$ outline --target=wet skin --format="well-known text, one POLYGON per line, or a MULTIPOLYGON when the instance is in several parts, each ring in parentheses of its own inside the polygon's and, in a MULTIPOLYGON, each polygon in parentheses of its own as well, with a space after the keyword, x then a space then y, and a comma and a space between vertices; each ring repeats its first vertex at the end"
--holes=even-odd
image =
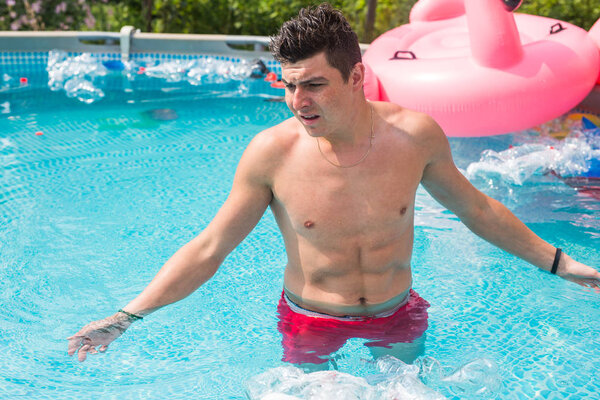
POLYGON ((284 238, 288 260, 285 275, 286 290, 301 307, 333 315, 368 315, 386 311, 402 301, 411 285, 411 259, 413 236, 414 198, 425 164, 418 145, 409 135, 395 126, 394 119, 401 118, 384 104, 374 104, 373 131, 375 137, 369 150, 369 138, 371 130, 370 106, 361 95, 362 87, 361 66, 357 66, 354 74, 345 83, 339 71, 328 64, 324 54, 283 67, 283 80, 286 85, 286 102, 295 117, 272 129, 268 134, 276 136, 282 146, 278 166, 273 175, 271 207, 284 238), (363 162, 350 168, 338 168, 327 161, 325 157, 337 164, 349 165, 360 159, 368 149, 370 153, 363 162), (317 139, 324 154, 318 150, 317 139))
MULTIPOLYGON (((401 301, 412 283, 411 266, 416 191, 420 183, 438 201, 457 216, 472 231, 486 240, 546 271, 552 266, 556 248, 533 233, 503 205, 475 189, 454 165, 446 135, 430 117, 390 103, 366 102, 363 91, 364 66, 357 62, 346 81, 339 71, 329 65, 323 53, 282 67, 286 103, 295 116, 260 133, 250 143, 240 160, 229 196, 208 226, 167 261, 147 287, 123 309, 141 317, 186 297, 214 275, 225 258, 250 233, 270 205, 282 233, 288 258, 284 274, 284 284, 296 303, 304 308, 333 315, 372 315, 392 308, 401 301), (332 165, 353 166, 349 169, 332 165)), ((79 360, 103 350, 132 323, 119 314, 86 325, 69 339, 69 354, 78 353, 79 360)), ((600 292, 600 273, 562 253, 556 272, 558 276, 600 292)))

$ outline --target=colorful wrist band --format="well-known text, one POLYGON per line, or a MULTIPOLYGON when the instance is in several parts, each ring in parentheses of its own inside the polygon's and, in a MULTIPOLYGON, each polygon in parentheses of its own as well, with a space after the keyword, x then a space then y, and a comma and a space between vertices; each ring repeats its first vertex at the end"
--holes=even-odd
POLYGON ((132 319, 134 320, 132 321, 142 320, 143 318, 143 317, 126 311, 122 309, 120 309, 117 311, 126 315, 132 319))
POLYGON ((556 248, 556 251, 554 261, 552 265, 551 271, 550 272, 555 275, 560 261, 560 257, 562 252, 562 249, 558 248, 556 248))

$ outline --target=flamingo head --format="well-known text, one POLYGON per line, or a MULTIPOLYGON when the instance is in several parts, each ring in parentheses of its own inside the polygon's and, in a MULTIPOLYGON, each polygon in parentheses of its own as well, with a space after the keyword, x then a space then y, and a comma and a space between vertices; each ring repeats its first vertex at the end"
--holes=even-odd
POLYGON ((502 0, 505 10, 509 12, 513 12, 514 11, 520 7, 523 1, 524 0, 502 0))

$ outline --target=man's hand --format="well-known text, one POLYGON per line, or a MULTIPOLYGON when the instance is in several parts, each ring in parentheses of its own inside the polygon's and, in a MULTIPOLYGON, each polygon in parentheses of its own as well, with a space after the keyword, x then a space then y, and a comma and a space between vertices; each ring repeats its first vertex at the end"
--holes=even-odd
POLYGON ((85 326, 73 336, 67 338, 68 342, 68 354, 71 356, 77 352, 80 363, 85 360, 88 354, 96 354, 99 352, 105 352, 111 342, 123 334, 132 322, 128 316, 122 313, 118 313, 102 320, 92 322, 85 326))
POLYGON ((585 287, 591 288, 600 293, 600 273, 593 268, 574 260, 567 256, 562 264, 560 264, 557 270, 556 275, 585 287))

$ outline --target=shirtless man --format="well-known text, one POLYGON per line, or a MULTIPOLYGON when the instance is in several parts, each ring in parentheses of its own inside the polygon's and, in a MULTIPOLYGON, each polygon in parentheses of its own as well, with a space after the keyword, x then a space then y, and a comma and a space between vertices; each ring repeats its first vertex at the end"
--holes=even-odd
POLYGON ((314 344, 353 335, 373 339, 373 346, 412 341, 422 335, 427 326, 426 302, 411 290, 411 258, 413 242, 415 193, 420 183, 438 201, 459 217, 463 223, 482 238, 546 271, 553 269, 558 276, 596 290, 600 289, 600 272, 574 260, 537 236, 500 203, 475 189, 454 165, 446 136, 430 117, 390 103, 368 102, 363 93, 364 68, 356 35, 340 12, 323 4, 315 9, 302 10, 296 19, 286 22, 272 42, 272 52, 282 65, 282 80, 286 86, 286 103, 295 116, 256 135, 240 159, 229 197, 205 230, 175 253, 141 294, 114 315, 87 325, 69 339, 68 354, 78 353, 80 362, 89 354, 104 350, 136 320, 187 296, 213 276, 224 259, 256 225, 269 205, 283 236, 288 259, 284 274, 284 294, 279 302, 280 330, 284 337, 284 358, 289 361, 319 363, 335 346, 314 344))

